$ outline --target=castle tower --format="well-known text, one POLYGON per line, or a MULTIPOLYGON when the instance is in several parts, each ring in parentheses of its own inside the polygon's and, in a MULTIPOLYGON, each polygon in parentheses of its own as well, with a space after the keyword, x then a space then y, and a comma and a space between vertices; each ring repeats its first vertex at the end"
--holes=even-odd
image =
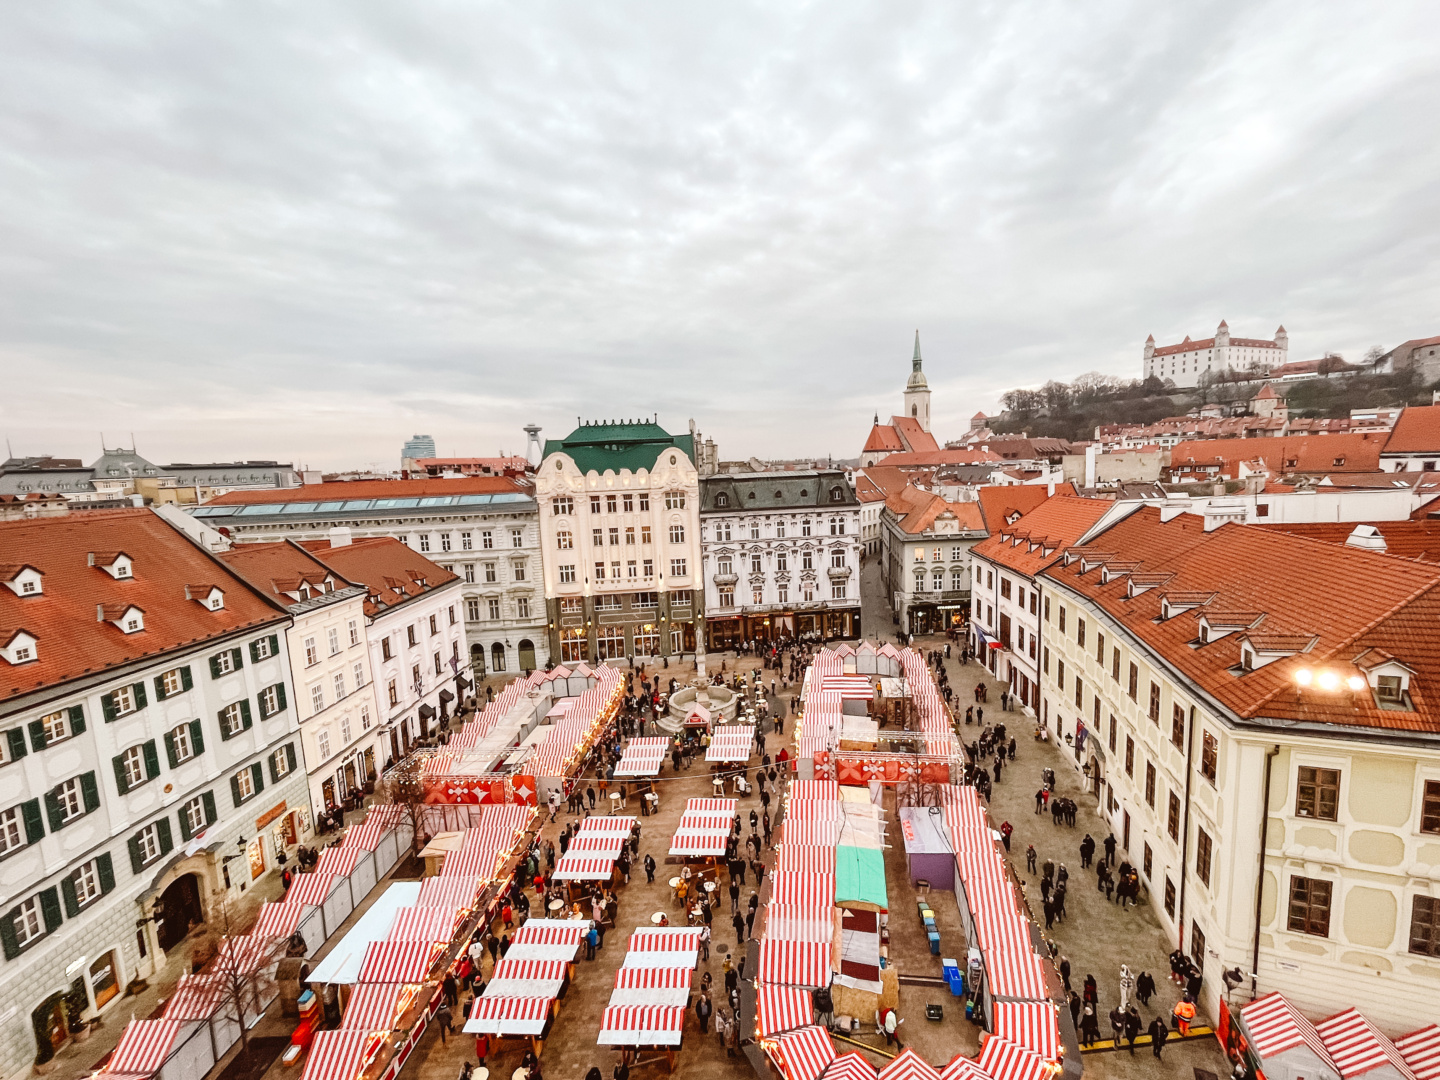
POLYGON ((915 335, 914 353, 912 360, 912 372, 908 380, 903 397, 904 405, 904 414, 916 420, 927 434, 931 430, 930 411, 930 392, 927 381, 923 372, 918 330, 915 335))

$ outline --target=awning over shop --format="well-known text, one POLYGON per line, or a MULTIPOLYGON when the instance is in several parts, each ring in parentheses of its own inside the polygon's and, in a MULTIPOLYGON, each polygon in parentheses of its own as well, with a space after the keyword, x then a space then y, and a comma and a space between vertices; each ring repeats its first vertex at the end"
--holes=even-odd
POLYGON ((480 1034, 534 1036, 544 1032, 553 998, 545 997, 483 997, 474 1000, 470 1016, 463 1029, 466 1034, 480 1034))
POLYGON ((355 1029, 369 1032, 392 1030, 399 1014, 413 992, 410 988, 403 984, 381 983, 371 983, 358 985, 351 994, 340 1024, 340 1029, 355 1029))
POLYGON ((355 1080, 366 1064, 366 1053, 372 1036, 369 1031, 354 1029, 342 1029, 333 1031, 319 1031, 315 1036, 300 1080, 355 1080))
POLYGON ((767 1036, 811 1025, 814 1019, 810 991, 799 987, 762 985, 757 990, 757 1016, 760 1036, 767 1036))
POLYGON ((105 1072, 116 1073, 150 1074, 158 1071, 174 1047, 183 1029, 188 1026, 188 1021, 172 1019, 135 1021, 127 1025, 106 1067, 105 1072))
POLYGON ((756 974, 760 981, 770 984, 782 984, 815 988, 829 986, 831 979, 830 944, 822 942, 776 941, 765 939, 759 943, 759 957, 756 974))
POLYGON ((841 845, 835 852, 835 901, 837 905, 864 904, 878 911, 889 910, 882 850, 841 845))
POLYGON ((608 1006, 604 1012, 597 1044, 602 1045, 647 1046, 660 1045, 679 1045, 682 1037, 685 1008, 675 1006, 622 1006, 608 1006))
POLYGON ((992 1003, 992 1033, 1031 1050, 1049 1061, 1058 1060, 1062 1055, 1056 1008, 1049 1002, 997 1002, 992 1003))
POLYGON ((422 983, 441 950, 440 944, 429 941, 387 941, 372 942, 366 950, 356 981, 362 983, 422 983))
POLYGON ((427 703, 422 703, 418 710, 418 715, 423 719, 432 719, 436 714, 434 707, 427 703))
POLYGON ((993 1080, 1049 1080, 1053 1071, 1049 1062, 1034 1052, 1003 1037, 993 1035, 985 1042, 978 1059, 978 1065, 993 1080))
POLYGON ((782 1076, 787 1080, 817 1080, 835 1058, 834 1049, 829 1036, 824 1028, 814 1025, 777 1037, 772 1048, 767 1046, 768 1051, 781 1067, 782 1076))

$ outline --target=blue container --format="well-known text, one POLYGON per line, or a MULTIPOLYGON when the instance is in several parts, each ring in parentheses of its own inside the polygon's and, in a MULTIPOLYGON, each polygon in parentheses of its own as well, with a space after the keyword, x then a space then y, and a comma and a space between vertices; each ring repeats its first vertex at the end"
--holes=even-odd
POLYGON ((940 936, 937 930, 931 930, 928 934, 930 949, 931 954, 936 956, 940 955, 940 936))

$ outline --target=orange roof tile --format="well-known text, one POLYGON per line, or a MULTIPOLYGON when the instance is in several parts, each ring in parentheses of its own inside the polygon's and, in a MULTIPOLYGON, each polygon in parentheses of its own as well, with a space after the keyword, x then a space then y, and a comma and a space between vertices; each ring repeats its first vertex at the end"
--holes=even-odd
POLYGON ((988 538, 975 546, 974 554, 1030 578, 1060 557, 1064 550, 1073 544, 1113 506, 1113 502, 1066 494, 1049 498, 1013 523, 992 531, 988 538))
POLYGON ((1335 544, 1344 545, 1356 528, 1363 524, 1374 528, 1385 541, 1387 554, 1400 558, 1440 564, 1440 519, 1425 518, 1404 521, 1352 522, 1330 522, 1287 524, 1262 524, 1257 527, 1335 544))
POLYGON ((366 586, 370 592, 365 607, 367 614, 373 617, 417 597, 459 580, 458 576, 413 551, 392 537, 375 537, 354 540, 350 545, 332 547, 327 540, 300 541, 300 545, 320 562, 351 582, 366 586))
POLYGON ((413 497, 444 495, 529 493, 530 489, 525 483, 509 477, 481 476, 449 479, 333 481, 290 488, 230 492, 211 501, 208 505, 238 505, 354 499, 413 497))
POLYGON ((902 451, 904 447, 898 434, 893 427, 876 423, 873 427, 861 452, 895 452, 902 451))
POLYGON ((891 424, 910 452, 924 452, 940 450, 939 446, 933 435, 924 429, 916 418, 899 415, 891 417, 891 424))
POLYGON ((1378 470, 1379 457, 1387 432, 1272 438, 1186 441, 1176 444, 1171 451, 1171 470, 1178 470, 1187 465, 1219 463, 1226 475, 1232 475, 1239 462, 1261 461, 1272 473, 1291 473, 1374 472, 1378 470))
MULTIPOLYGON (((995 485, 978 488, 977 496, 986 531, 992 534, 996 533, 1014 517, 1029 513, 1049 498, 1048 485, 995 485)), ((1056 494, 1078 495, 1073 484, 1057 485, 1056 494)))
POLYGON ((1403 409, 1385 444, 1383 452, 1387 454, 1406 453, 1440 453, 1440 405, 1425 406, 1410 406, 1403 409))
POLYGON ((894 467, 935 466, 953 464, 988 464, 1003 461, 998 455, 988 451, 976 449, 957 448, 893 453, 880 460, 879 464, 894 467))
POLYGON ((1128 580, 1162 578, 1165 591, 1215 592, 1213 603, 1160 621, 1162 590, 1155 587, 1127 599, 1127 579, 1120 576, 1103 585, 1095 563, 1080 559, 1046 568, 1042 575, 1086 597, 1198 687, 1242 719, 1260 718, 1396 730, 1440 732, 1440 651, 1440 567, 1251 526, 1228 524, 1207 533, 1199 515, 1182 515, 1162 524, 1159 508, 1145 507, 1120 521, 1077 552, 1102 551, 1144 567, 1128 580), (1415 671, 1410 683, 1414 711, 1381 709, 1370 692, 1343 689, 1345 673, 1358 674, 1357 659, 1373 648, 1385 650, 1415 671), (1257 626, 1199 645, 1197 619, 1210 610, 1264 613, 1257 626), (1261 647, 1304 650, 1248 672, 1239 671, 1241 638, 1248 637, 1261 647), (1341 691, 1298 690, 1294 674, 1301 668, 1334 670, 1342 676, 1341 691))
POLYGON ((298 590, 306 582, 318 591, 322 591, 327 578, 332 580, 332 589, 342 589, 351 584, 300 546, 286 541, 274 542, 244 543, 218 555, 219 559, 254 588, 271 597, 279 604, 289 607, 299 602, 286 593, 298 590))
POLYGON ((289 617, 150 510, 120 509, 0 523, 0 547, 8 561, 34 566, 44 575, 42 594, 22 597, 0 588, 0 641, 23 629, 37 639, 37 660, 14 666, 0 660, 0 701, 84 676, 200 646, 205 642, 283 622, 289 617), (90 553, 124 551, 134 560, 132 577, 116 580, 100 564, 90 565, 90 553), (224 607, 215 611, 184 594, 187 582, 212 582, 225 592, 224 607), (119 615, 133 605, 144 612, 144 629, 129 634, 97 616, 97 610, 119 615))

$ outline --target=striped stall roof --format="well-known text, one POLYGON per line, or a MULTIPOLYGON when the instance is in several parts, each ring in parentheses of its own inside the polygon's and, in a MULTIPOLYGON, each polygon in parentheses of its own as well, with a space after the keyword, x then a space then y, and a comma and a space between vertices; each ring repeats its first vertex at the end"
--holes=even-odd
POLYGON ((593 835, 602 835, 617 832, 628 834, 633 828, 637 820, 635 816, 626 816, 594 815, 583 821, 576 836, 583 837, 593 835))
POLYGON ((423 879, 415 906, 451 907, 468 911, 474 907, 482 889, 482 878, 477 875, 468 876, 456 874, 423 879))
POLYGON ((829 1036, 823 1027, 813 1025, 778 1037, 769 1052, 776 1060, 784 1080, 817 1080, 835 1059, 835 1052, 829 1036))
POLYGON ((692 857, 713 856, 723 855, 727 845, 728 833, 688 831, 677 831, 673 837, 668 851, 669 855, 692 857))
POLYGON ((912 1048, 906 1047, 879 1071, 879 1080, 941 1080, 941 1074, 916 1053, 912 1048))
POLYGON ((1387 1064, 1394 1066, 1403 1078, 1411 1075, 1411 1070, 1395 1045, 1368 1020, 1357 1008, 1352 1007, 1315 1024, 1316 1030, 1339 1069, 1341 1076, 1348 1080, 1387 1064))
POLYGON ((700 927, 640 928, 632 934, 627 947, 632 952, 679 951, 698 950, 701 933, 700 927))
POLYGON ((615 769, 615 776, 654 776, 659 772, 668 748, 669 740, 665 737, 645 737, 630 739, 615 769))
POLYGON ((390 941, 422 941, 449 942, 453 936, 457 920, 457 912, 455 908, 439 906, 414 906, 399 909, 388 937, 390 941))
POLYGON ((291 905, 321 905, 333 890, 335 883, 335 875, 313 872, 294 876, 292 880, 292 885, 283 898, 283 903, 291 905))
POLYGON ((942 1080, 992 1080, 978 1064, 975 1060, 958 1055, 941 1071, 942 1080))
POLYGON ((776 940, 831 942, 834 934, 833 918, 829 909, 818 909, 789 904, 771 903, 765 910, 764 936, 776 940))
POLYGON ((1025 1047, 993 1034, 982 1046, 978 1061, 979 1067, 994 1080, 1048 1080, 1053 1071, 1051 1064, 1039 1055, 1025 1047))
POLYGON ((560 960, 536 960, 532 959, 512 960, 508 956, 500 959, 493 970, 492 979, 553 980, 563 980, 566 976, 567 962, 560 960))
POLYGON ((785 822, 782 842, 785 848, 796 847, 815 847, 833 850, 837 845, 840 833, 840 825, 841 817, 837 816, 833 821, 797 821, 787 817, 785 822))
POLYGON ((428 941, 377 941, 367 946, 359 974, 356 981, 360 983, 419 983, 423 981, 441 950, 441 944, 428 941))
POLYGON ((678 1006, 609 1006, 605 1009, 597 1041, 598 1045, 677 1045, 681 1042, 685 1009, 678 1006))
POLYGON ((394 983, 368 983, 355 986, 350 996, 340 1024, 340 1029, 357 1029, 369 1032, 378 1031, 388 1031, 393 1028, 402 1004, 402 997, 410 993, 406 985, 394 983))
POLYGON ((723 834, 728 834, 733 826, 733 816, 710 813, 686 813, 681 817, 675 831, 719 831, 723 834))
POLYGON ((1049 1061, 1058 1060, 1062 1054, 1056 1008, 1050 1002, 1016 1002, 992 1002, 992 1033, 1025 1047, 1049 1061))
POLYGON ((577 836, 568 846, 567 853, 605 854, 613 858, 618 857, 628 840, 628 835, 618 832, 601 834, 589 834, 577 836))
POLYGON ((347 848, 343 846, 325 849, 320 856, 313 873, 320 875, 347 876, 353 871, 355 864, 364 852, 358 848, 347 848))
POLYGON ((814 1019, 810 991, 798 987, 762 985, 757 988, 757 1017, 760 1036, 767 1036, 804 1027, 813 1023, 814 1019))
POLYGON ((367 815, 366 820, 349 828, 345 835, 342 846, 357 848, 363 851, 372 851, 376 849, 388 828, 385 824, 367 815))
POLYGON ((262 935, 277 938, 289 938, 298 927, 300 921, 306 913, 306 905, 271 902, 266 902, 262 907, 251 930, 251 934, 262 935))
MULTIPOLYGON (((786 822, 837 823, 842 822, 845 816, 843 808, 838 801, 809 800, 797 801, 792 798, 786 809, 786 822)), ((832 844, 836 841, 833 835, 828 842, 832 844)))
POLYGON ((218 974, 187 974, 182 976, 172 995, 165 1004, 164 1020, 205 1020, 210 1018, 226 999, 225 976, 218 974))
POLYGON ((759 944, 759 957, 756 975, 764 983, 811 987, 827 987, 831 982, 830 944, 822 942, 788 941, 774 941, 765 938, 759 944))
POLYGON ((621 968, 615 972, 614 989, 689 989, 692 984, 693 970, 688 968, 669 967, 667 968, 621 968))
POLYGON ((835 871, 835 851, 832 847, 804 846, 787 842, 782 847, 776 858, 773 872, 792 872, 829 874, 835 871))
POLYGON ((633 951, 626 953, 622 966, 634 969, 682 967, 688 969, 694 968, 698 961, 699 952, 698 947, 684 951, 665 950, 633 951))
POLYGON ((1417 1080, 1440 1080, 1440 1025, 1432 1024, 1396 1039, 1395 1044, 1417 1080))
POLYGON ((472 1034, 527 1035, 540 1035, 544 1030, 554 998, 545 997, 481 997, 473 1001, 470 1015, 464 1026, 464 1032, 472 1034))
POLYGON ((333 1031, 321 1031, 316 1033, 301 1076, 301 1080, 354 1080, 364 1068, 367 1045, 371 1038, 371 1032, 358 1029, 341 1029, 333 1031))
POLYGON ((858 1052, 852 1051, 840 1055, 833 1060, 823 1075, 822 1080, 876 1080, 876 1069, 858 1052))
POLYGON ((797 780, 792 783, 790 791, 790 797, 792 805, 797 801, 817 800, 824 801, 838 801, 840 797, 840 785, 835 780, 797 780))
POLYGON ((735 725, 717 729, 706 752, 706 761, 731 762, 739 762, 748 760, 754 747, 755 725, 735 725))
POLYGON ((545 925, 537 925, 537 920, 530 920, 516 931, 512 938, 512 947, 518 945, 578 945, 587 932, 587 922, 564 920, 566 921, 547 920, 545 925))
POLYGON ((993 997, 1012 998, 1039 1001, 1048 999, 1044 963, 1038 955, 1028 950, 1020 951, 1009 948, 982 950, 989 992, 993 997))
POLYGON ((182 1020, 133 1020, 126 1027, 105 1069, 106 1073, 129 1073, 150 1074, 158 1071, 170 1054, 182 1030, 190 1022, 182 1020))
POLYGON ((713 798, 691 798, 686 803, 685 814, 696 812, 702 812, 719 813, 732 818, 736 811, 739 801, 735 799, 713 798))
POLYGON ((551 876, 556 880, 603 880, 611 877, 616 860, 613 856, 572 855, 568 853, 559 859, 551 876))
POLYGON ((1305 1045, 1318 1056, 1321 1062, 1338 1072, 1338 1068, 1314 1026, 1298 1012, 1280 992, 1271 992, 1252 1001, 1240 1010, 1240 1018, 1249 1036, 1252 1048, 1261 1059, 1275 1056, 1297 1046, 1305 1045))
POLYGON ((833 870, 827 874, 788 872, 781 872, 771 875, 772 885, 771 899, 774 903, 793 906, 803 910, 828 913, 835 901, 836 879, 833 870))

